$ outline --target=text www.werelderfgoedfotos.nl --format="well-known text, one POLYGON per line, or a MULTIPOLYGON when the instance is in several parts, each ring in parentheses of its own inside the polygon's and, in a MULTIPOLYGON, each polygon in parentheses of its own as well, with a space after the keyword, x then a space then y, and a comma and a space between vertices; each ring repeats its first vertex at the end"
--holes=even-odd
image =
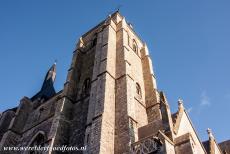
POLYGON ((59 151, 63 152, 72 151, 86 151, 87 147, 86 146, 82 147, 71 146, 63 145, 64 146, 57 147, 43 146, 45 147, 40 146, 26 147, 3 147, 3 150, 6 151, 59 151))

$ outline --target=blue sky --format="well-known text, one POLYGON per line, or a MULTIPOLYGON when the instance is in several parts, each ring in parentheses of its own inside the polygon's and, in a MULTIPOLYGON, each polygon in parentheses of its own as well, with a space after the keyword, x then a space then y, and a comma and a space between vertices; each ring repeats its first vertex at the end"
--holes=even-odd
POLYGON ((57 68, 57 76, 55 86, 57 90, 61 90, 65 81, 68 68, 70 64, 73 50, 76 42, 81 35, 105 18, 121 4, 121 13, 125 16, 127 21, 131 22, 135 30, 148 45, 151 54, 158 83, 158 88, 166 93, 170 105, 173 112, 177 111, 177 101, 180 96, 184 101, 184 105, 188 110, 194 125, 203 140, 207 139, 206 128, 211 127, 218 142, 230 138, 229 129, 230 131, 230 72, 229 68, 230 64, 230 1, 228 0, 158 0, 140 1, 128 0, 124 1, 120 0, 100 0, 94 1, 86 0, 82 1, 70 0, 66 1, 60 0, 41 0, 37 1, 25 0, 17 1, 9 0, 7 1, 0 1, 0 90, 0 111, 17 106, 20 100, 24 96, 32 97, 40 88, 47 69, 52 65, 55 59, 58 59, 57 68))

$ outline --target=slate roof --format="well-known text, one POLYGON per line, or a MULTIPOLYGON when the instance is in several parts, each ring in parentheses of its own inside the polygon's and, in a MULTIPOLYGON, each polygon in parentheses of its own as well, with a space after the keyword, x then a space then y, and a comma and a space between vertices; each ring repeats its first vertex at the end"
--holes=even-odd
POLYGON ((55 62, 47 72, 44 80, 43 83, 41 90, 35 95, 30 99, 33 101, 37 99, 42 99, 47 100, 52 97, 56 94, 56 92, 53 85, 54 83, 54 82, 56 75, 56 64, 55 62))

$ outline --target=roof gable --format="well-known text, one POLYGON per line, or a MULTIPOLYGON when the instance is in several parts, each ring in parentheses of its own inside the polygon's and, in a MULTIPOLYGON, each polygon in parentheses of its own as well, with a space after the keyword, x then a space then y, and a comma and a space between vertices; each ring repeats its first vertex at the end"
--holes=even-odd
POLYGON ((198 151, 200 152, 198 153, 206 153, 206 151, 202 144, 202 143, 199 138, 196 132, 188 115, 185 110, 186 109, 179 109, 179 110, 176 116, 175 114, 174 117, 175 121, 174 126, 174 132, 177 138, 178 137, 179 137, 187 133, 191 134, 191 136, 196 146, 198 151))

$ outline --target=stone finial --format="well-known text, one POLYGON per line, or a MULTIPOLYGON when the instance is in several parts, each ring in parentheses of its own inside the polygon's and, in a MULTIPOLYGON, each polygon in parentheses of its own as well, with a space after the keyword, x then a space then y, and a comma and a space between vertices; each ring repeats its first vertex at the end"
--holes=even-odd
POLYGON ((57 59, 55 59, 54 64, 55 66, 57 63, 57 59))
POLYGON ((126 27, 127 23, 125 17, 123 17, 122 20, 122 27, 126 27))
POLYGON ((209 127, 207 130, 207 134, 208 133, 210 139, 214 139, 214 137, 212 133, 212 131, 209 127))
POLYGON ((184 108, 183 103, 183 101, 180 97, 178 100, 178 107, 179 109, 183 109, 184 108))
POLYGON ((146 43, 145 42, 143 46, 144 52, 144 54, 147 56, 149 56, 149 51, 146 43))
POLYGON ((84 47, 84 43, 82 37, 80 37, 79 40, 78 44, 78 48, 84 47))
POLYGON ((128 23, 129 27, 133 29, 133 26, 130 22, 128 23))

